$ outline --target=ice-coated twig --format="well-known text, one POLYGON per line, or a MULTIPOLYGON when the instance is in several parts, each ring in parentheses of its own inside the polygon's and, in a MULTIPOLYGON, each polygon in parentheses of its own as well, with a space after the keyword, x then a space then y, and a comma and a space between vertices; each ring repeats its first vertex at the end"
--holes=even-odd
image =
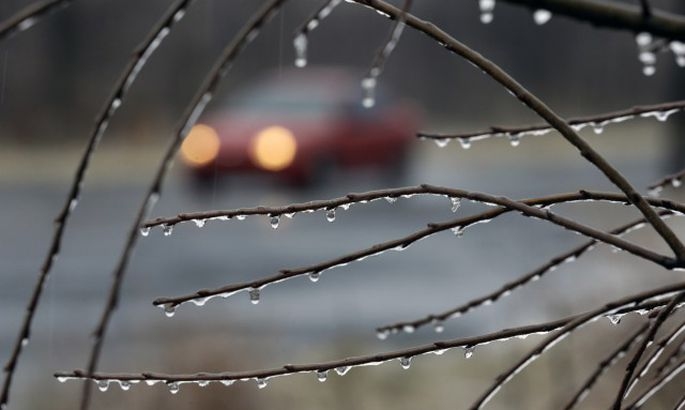
POLYGON ((635 370, 635 376, 629 385, 626 391, 626 396, 629 395, 632 390, 639 382, 651 369, 653 365, 657 362, 668 346, 672 343, 685 332, 685 322, 683 322, 668 334, 661 338, 658 342, 654 344, 654 347, 643 363, 639 370, 635 370))
POLYGON ((681 410, 685 409, 685 394, 684 392, 676 404, 674 408, 674 410, 681 410))
MULTIPOLYGON (((449 319, 459 317, 479 307, 493 303, 530 283, 538 280, 546 274, 555 270, 564 263, 569 263, 576 260, 588 252, 597 245, 598 241, 590 240, 568 251, 554 257, 548 262, 518 278, 503 285, 497 290, 469 301, 459 306, 440 313, 429 315, 413 321, 403 321, 377 328, 378 334, 393 334, 405 329, 415 330, 426 325, 434 324, 437 329, 441 329, 444 322, 449 319)), ((645 222, 644 217, 610 231, 611 234, 619 236, 644 226, 645 222)), ((660 216, 664 217, 672 215, 672 211, 661 211, 660 216)))
POLYGON ((295 32, 293 43, 296 55, 295 60, 295 66, 302 68, 307 65, 308 34, 317 27, 325 18, 329 16, 332 12, 343 0, 325 0, 307 19, 295 32))
MULTIPOLYGON (((44 260, 36 283, 29 301, 28 307, 10 358, 4 368, 6 375, 0 400, 0 406, 7 403, 14 371, 24 344, 28 342, 33 319, 41 298, 44 285, 48 278, 54 262, 60 251, 62 238, 70 217, 76 206, 79 199, 83 182, 91 159, 112 117, 121 104, 128 90, 147 61, 168 34, 173 26, 183 17, 187 9, 194 0, 178 0, 171 5, 150 31, 146 39, 134 52, 132 58, 125 68, 96 120, 94 128, 90 135, 85 150, 80 159, 66 199, 55 221, 55 226, 51 242, 44 260)), ((65 3, 52 1, 52 8, 57 7, 56 3, 65 3)), ((48 10, 43 8, 38 10, 48 10)))
POLYGON ((680 171, 666 176, 660 180, 648 186, 648 189, 652 195, 659 194, 666 186, 670 185, 676 188, 680 187, 682 184, 682 180, 685 176, 685 170, 680 171))
POLYGON ((74 0, 46 0, 44 1, 38 1, 22 9, 15 14, 0 23, 0 42, 20 32, 27 30, 37 24, 39 20, 60 9, 69 5, 74 0))
MULTIPOLYGON (((658 392, 682 372, 685 371, 685 360, 681 360, 674 368, 660 376, 653 382, 641 393, 630 402, 630 404, 620 407, 620 409, 626 410, 630 409, 631 410, 637 409, 641 407, 658 392)), ((676 408, 680 408, 677 405, 676 408)))
MULTIPOLYGON (((613 409, 620 410, 624 399, 630 391, 630 383, 638 364, 642 358, 644 353, 647 348, 653 341, 658 331, 675 308, 685 300, 685 291, 682 291, 672 298, 668 305, 662 309, 651 325, 645 337, 638 347, 627 367, 620 387, 613 405, 613 409)), ((635 383, 640 379, 638 375, 635 383)))
MULTIPOLYGON (((258 303, 260 289, 270 284, 282 282, 291 278, 309 274, 316 274, 316 280, 323 271, 350 263, 394 249, 401 250, 420 240, 440 232, 450 229, 459 234, 468 226, 487 221, 509 210, 517 211, 527 216, 545 220, 575 232, 615 246, 664 267, 673 268, 673 260, 606 232, 600 231, 556 214, 547 209, 542 209, 537 206, 532 206, 525 201, 516 201, 503 197, 498 197, 482 193, 446 188, 424 184, 419 187, 434 193, 456 198, 467 199, 485 204, 498 205, 502 207, 477 215, 441 223, 430 223, 426 228, 401 238, 374 245, 368 248, 317 264, 299 268, 282 270, 277 274, 247 282, 228 285, 213 289, 204 289, 184 296, 157 298, 152 304, 164 307, 167 314, 172 316, 177 305, 193 301, 196 305, 203 305, 210 299, 217 297, 225 298, 239 292, 249 290, 253 303, 258 303)), ((585 191, 574 194, 563 194, 554 198, 549 197, 532 204, 537 205, 548 205, 554 201, 567 202, 571 200, 585 200, 591 198, 597 199, 602 196, 585 191)), ((623 195, 618 195, 618 198, 626 199, 623 195)))
POLYGON ((642 339, 644 332, 649 328, 649 322, 646 322, 633 333, 620 345, 614 350, 604 359, 599 363, 597 367, 581 386, 564 408, 566 410, 571 410, 585 399, 601 376, 623 358, 634 345, 642 339))
MULTIPOLYGON (((152 182, 147 191, 127 236, 123 251, 113 272, 113 280, 107 297, 102 315, 95 329, 93 336, 94 340, 87 366, 87 374, 93 373, 96 369, 108 326, 111 318, 118 304, 119 294, 130 258, 137 241, 139 227, 151 208, 159 197, 163 183, 174 157, 183 139, 188 133, 211 100, 221 81, 225 76, 233 61, 254 37, 259 34, 261 27, 274 15, 277 10, 286 0, 266 0, 256 13, 250 18, 223 51, 203 82, 198 92, 184 113, 173 138, 165 152, 152 182)), ((85 384, 80 408, 84 410, 88 408, 90 396, 90 385, 85 384)))
POLYGON ((648 32, 654 35, 674 40, 685 41, 685 17, 659 9, 652 8, 650 18, 644 18, 642 5, 633 5, 612 1, 582 0, 500 0, 511 4, 523 6, 533 10, 542 9, 547 10, 557 15, 565 16, 576 20, 592 24, 594 26, 634 32, 648 32))
POLYGON ((496 377, 495 381, 470 407, 471 410, 480 409, 493 398, 502 387, 509 381, 546 351, 561 341, 576 329, 585 325, 600 317, 611 315, 618 313, 621 308, 640 302, 653 297, 664 296, 670 297, 669 306, 673 300, 679 300, 682 295, 685 294, 685 282, 668 286, 619 299, 608 303, 603 306, 578 316, 538 344, 532 351, 525 355, 511 367, 496 377), (678 296, 670 296, 676 292, 678 296))
POLYGON ((661 376, 676 362, 680 359, 685 352, 685 345, 681 341, 680 345, 673 349, 665 358, 662 364, 657 367, 654 372, 655 377, 661 376))
MULTIPOLYGON (((100 381, 157 381, 166 383, 214 381, 212 382, 244 381, 252 379, 265 381, 271 377, 292 375, 302 373, 324 372, 332 370, 343 376, 353 367, 374 365, 397 359, 405 358, 410 359, 416 356, 430 353, 441 354, 450 349, 457 348, 472 349, 476 347, 499 341, 503 342, 515 338, 524 338, 531 335, 548 333, 561 329, 584 315, 576 315, 553 321, 503 330, 488 334, 435 342, 417 347, 377 354, 351 357, 340 360, 318 363, 295 365, 290 364, 271 369, 236 372, 181 374, 168 374, 147 372, 139 373, 89 373, 82 370, 55 373, 55 377, 62 381, 77 379, 100 381)), ((635 302, 634 306, 617 306, 616 311, 624 314, 635 312, 650 311, 667 303, 663 300, 657 300, 641 303, 640 302, 672 292, 679 288, 672 286, 653 291, 634 296, 630 300, 635 302)))
POLYGON ((673 251, 679 265, 685 266, 685 246, 669 226, 658 216, 656 212, 636 190, 628 180, 602 156, 596 151, 561 117, 536 96, 519 83, 504 70, 474 50, 452 37, 432 23, 420 19, 381 0, 355 0, 355 2, 368 6, 394 19, 406 18, 406 23, 413 28, 427 35, 448 50, 467 60, 505 88, 510 93, 558 131, 568 142, 576 148, 583 157, 600 171, 629 198, 631 203, 640 211, 673 251))
MULTIPOLYGON (((653 117, 660 121, 666 121, 671 115, 681 112, 685 109, 685 99, 671 102, 649 105, 642 105, 622 110, 568 119, 567 121, 570 126, 579 131, 584 128, 591 127, 599 132, 609 125, 621 123, 632 119, 653 117)), ((467 146, 472 142, 490 138, 501 137, 509 138, 513 144, 519 139, 526 136, 544 135, 555 129, 547 124, 532 124, 519 126, 493 126, 488 129, 456 134, 446 134, 422 132, 417 134, 418 138, 434 140, 442 146, 448 141, 456 139, 467 146)))

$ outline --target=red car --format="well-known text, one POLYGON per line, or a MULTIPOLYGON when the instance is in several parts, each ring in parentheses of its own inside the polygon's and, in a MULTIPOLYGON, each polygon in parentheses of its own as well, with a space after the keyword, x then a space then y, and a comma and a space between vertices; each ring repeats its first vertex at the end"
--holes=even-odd
POLYGON ((201 179, 209 180, 217 172, 234 174, 239 173, 259 173, 272 174, 298 185, 308 185, 318 182, 334 168, 377 167, 390 175, 400 176, 406 163, 408 152, 417 130, 418 113, 414 106, 406 102, 391 103, 381 96, 371 101, 367 99, 362 106, 362 93, 359 80, 343 70, 328 68, 290 70, 275 73, 258 82, 256 86, 240 94, 223 109, 209 116, 205 122, 194 127, 183 143, 180 152, 185 164, 201 179))

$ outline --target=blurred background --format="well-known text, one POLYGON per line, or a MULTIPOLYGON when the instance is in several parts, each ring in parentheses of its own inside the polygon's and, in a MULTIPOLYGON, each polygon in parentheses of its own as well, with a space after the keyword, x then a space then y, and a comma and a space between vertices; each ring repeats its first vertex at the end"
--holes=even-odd
MULTIPOLYGON (((169 237, 157 229, 139 241, 101 360, 102 371, 192 372, 253 369, 320 361, 411 346, 430 341, 478 334, 562 317, 634 291, 676 281, 678 275, 604 246, 495 304, 450 322, 439 336, 429 329, 378 341, 373 328, 391 322, 420 317, 459 305, 531 270, 583 239, 558 227, 512 214, 467 230, 461 239, 446 231, 400 253, 386 254, 325 273, 315 285, 304 277, 264 289, 259 305, 251 305, 246 294, 196 307, 184 305, 171 320, 150 304, 153 299, 265 276, 280 270, 315 263, 454 218, 446 198, 411 198, 388 204, 384 200, 338 212, 333 224, 320 212, 283 220, 275 231, 265 216, 238 221, 178 225, 169 237)), ((170 3, 162 0, 78 1, 0 46, 0 361, 7 359, 52 232, 52 222, 62 204, 95 118, 134 49, 170 3)), ((198 0, 144 68, 106 133, 86 178, 83 196, 69 225, 17 375, 10 409, 75 408, 80 392, 79 383, 57 384, 51 373, 85 366, 91 333, 100 313, 127 230, 182 112, 223 47, 261 3, 250 0, 198 0)), ((152 216, 259 205, 282 205, 389 186, 431 183, 520 198, 585 189, 613 190, 612 186, 555 133, 524 139, 515 149, 503 138, 478 142, 465 151, 455 142, 442 149, 429 141, 404 141, 401 174, 389 163, 376 167, 337 167, 325 170, 325 179, 302 183, 273 175, 210 167, 199 180, 183 161, 177 161, 152 216)), ((412 10, 493 60, 566 118, 683 98, 685 73, 670 54, 660 54, 655 76, 643 76, 633 33, 600 29, 555 15, 543 26, 536 25, 529 10, 497 2, 493 23, 481 25, 477 1, 450 2, 422 0, 412 10)), ((343 3, 309 36, 308 65, 298 76, 336 65, 347 80, 334 82, 345 101, 347 126, 362 119, 367 125, 413 117, 410 127, 430 132, 461 132, 497 125, 534 124, 536 117, 485 75, 422 35, 407 29, 378 82, 378 106, 364 111, 360 84, 392 23, 365 8, 343 3), (405 104, 411 115, 384 109, 405 104)), ((186 385, 174 397, 162 386, 133 388, 125 393, 115 387, 95 397, 95 408, 372 409, 460 408, 475 398, 497 375, 540 339, 534 337, 480 348, 467 361, 460 351, 415 360, 409 372, 394 364, 353 370, 344 378, 333 374, 322 385, 312 374, 274 380, 259 392, 253 382, 205 389, 186 385)), ((572 336, 503 389, 491 408, 553 408, 567 400, 594 366, 640 319, 629 316, 617 327, 601 321, 572 336)), ((233 66, 201 122, 220 132, 228 103, 275 78, 289 80, 294 65, 293 32, 321 2, 293 0, 270 23, 233 66)), ((683 114, 676 114, 665 123, 645 118, 612 126, 598 136, 588 127, 582 135, 641 189, 682 163, 683 114)), ((578 204, 555 207, 558 212, 600 228, 610 229, 636 217, 634 209, 610 204, 578 204)), ((614 396, 619 371, 612 372, 585 408, 606 405, 614 396)), ((630 239, 666 253, 665 245, 650 230, 632 233, 630 239)), ((31 1, 7 0, 0 3, 0 18, 8 17, 31 1)), ((685 12, 681 1, 652 1, 666 10, 685 12)), ((458 216, 484 209, 465 202, 458 216)), ((258 128, 279 117, 261 114, 258 128)), ((669 188, 663 195, 683 199, 678 192, 669 188)), ((673 218, 673 227, 683 233, 683 222, 673 218)))

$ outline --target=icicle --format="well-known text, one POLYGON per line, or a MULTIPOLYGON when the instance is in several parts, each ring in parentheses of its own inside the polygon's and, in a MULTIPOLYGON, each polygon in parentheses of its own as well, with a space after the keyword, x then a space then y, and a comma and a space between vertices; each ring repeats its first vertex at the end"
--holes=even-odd
POLYGON ((296 52, 295 66, 301 68, 307 66, 307 48, 308 40, 306 34, 300 33, 295 37, 294 42, 295 54, 296 52))

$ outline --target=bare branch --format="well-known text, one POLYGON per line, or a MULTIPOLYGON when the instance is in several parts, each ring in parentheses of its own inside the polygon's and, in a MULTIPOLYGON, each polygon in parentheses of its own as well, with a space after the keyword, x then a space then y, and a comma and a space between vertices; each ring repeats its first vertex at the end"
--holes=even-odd
MULTIPOLYGON (((653 117, 660 121, 665 121, 672 115, 685 109, 685 100, 649 105, 636 106, 628 109, 588 116, 571 118, 566 121, 574 130, 579 131, 587 127, 593 127, 597 133, 601 132, 606 126, 623 122, 640 117, 646 118, 653 117)), ((509 138, 512 144, 516 145, 520 139, 527 136, 545 135, 555 129, 547 124, 533 124, 535 125, 511 126, 494 126, 489 129, 472 132, 455 134, 442 134, 421 132, 417 134, 418 138, 435 140, 440 146, 444 146, 449 140, 458 139, 463 146, 469 146, 473 142, 490 138, 501 137, 509 138)))
MULTIPOLYGON (((138 373, 89 373, 82 370, 55 373, 55 377, 62 381, 78 379, 82 380, 131 382, 144 381, 149 385, 160 382, 169 384, 177 383, 176 387, 181 383, 224 382, 256 380, 258 384, 262 384, 272 377, 314 372, 325 375, 327 371, 334 370, 340 375, 344 375, 352 368, 380 364, 399 358, 404 368, 413 357, 431 353, 440 355, 452 348, 463 348, 466 356, 470 356, 475 347, 495 342, 502 342, 515 338, 524 338, 531 335, 549 333, 563 328, 584 315, 577 315, 549 322, 502 330, 484 335, 440 341, 416 347, 377 354, 352 357, 340 360, 319 363, 295 365, 289 364, 278 368, 237 372, 178 374, 169 374, 148 372, 138 373)), ((634 306, 628 306, 630 302, 620 306, 616 306, 615 311, 623 313, 650 311, 667 303, 663 300, 652 300, 641 304, 641 302, 670 293, 677 288, 672 286, 634 296, 630 299, 634 306)))
MULTIPOLYGON (((472 311, 479 307, 493 303, 530 283, 538 280, 546 274, 555 270, 562 265, 576 260, 596 246, 599 241, 591 240, 583 244, 554 257, 548 262, 518 278, 501 286, 498 290, 471 300, 459 306, 437 314, 432 314, 416 320, 399 322, 381 327, 376 330, 381 334, 388 335, 404 330, 408 330, 412 332, 418 328, 426 325, 433 324, 438 332, 442 329, 442 324, 448 319, 460 317, 467 313, 472 311)), ((646 220, 642 218, 610 231, 612 235, 620 236, 644 226, 646 220)), ((659 216, 664 217, 672 215, 672 211, 661 211, 659 216)))
POLYGON ((544 9, 558 15, 562 15, 600 27, 635 32, 648 32, 654 35, 673 40, 685 41, 685 17, 665 11, 656 9, 651 10, 650 18, 645 18, 643 6, 634 6, 613 1, 587 0, 502 0, 511 4, 523 6, 533 10, 544 9))
MULTIPOLYGON (((285 0, 268 0, 262 6, 251 18, 223 51, 220 57, 209 73, 198 92, 185 112, 173 139, 167 149, 151 184, 139 209, 128 235, 124 249, 113 273, 113 281, 105 305, 103 312, 94 332, 94 342, 89 358, 87 369, 88 374, 93 373, 96 369, 108 326, 113 313, 117 306, 120 291, 128 264, 137 240, 139 226, 161 194, 161 188, 165 177, 177 150, 183 140, 211 100, 221 80, 227 73, 230 66, 234 60, 247 45, 258 34, 260 29, 273 15, 285 0)), ((80 409, 85 410, 89 407, 90 393, 90 386, 85 384, 80 409)))
MULTIPOLYGON (((66 199, 61 211, 55 220, 55 227, 52 239, 40 271, 39 276, 32 292, 23 322, 9 359, 4 368, 6 375, 0 399, 0 406, 8 402, 11 385, 15 369, 24 344, 28 342, 33 319, 41 298, 43 289, 56 258, 60 250, 62 238, 70 217, 76 206, 80 196, 82 184, 91 159, 112 117, 123 101, 130 87, 147 61, 167 36, 174 25, 181 20, 193 0, 179 0, 171 5, 149 33, 146 40, 139 46, 114 87, 112 92, 96 121, 94 128, 79 162, 66 199)), ((53 0, 51 8, 39 8, 46 13, 57 6, 53 0)))
POLYGON ((70 5, 73 0, 46 0, 36 2, 24 8, 4 21, 0 23, 0 42, 18 33, 26 30, 32 27, 41 19, 54 12, 70 5))
MULTIPOLYGON (((317 280, 323 271, 341 266, 392 250, 403 250, 417 241, 446 230, 453 230, 458 236, 468 226, 486 222, 512 209, 525 215, 548 221, 568 229, 615 246, 665 267, 672 267, 673 260, 627 241, 609 233, 596 230, 533 205, 549 205, 555 202, 604 199, 625 201, 626 197, 615 194, 607 195, 582 191, 576 194, 564 194, 546 198, 520 201, 479 193, 427 185, 422 185, 399 192, 408 193, 417 193, 420 189, 435 194, 445 195, 450 197, 467 199, 485 204, 496 205, 503 207, 479 214, 438 224, 434 223, 428 224, 427 228, 401 238, 374 245, 368 248, 317 264, 299 268, 283 270, 276 274, 249 282, 229 285, 213 289, 203 289, 191 294, 175 297, 158 298, 152 304, 159 306, 163 306, 168 316, 173 316, 176 306, 191 301, 197 305, 203 305, 212 298, 221 297, 225 298, 242 291, 249 290, 252 303, 259 303, 260 289, 270 284, 279 283, 291 278, 309 274, 312 280, 317 280)), ((275 209, 263 208, 255 208, 253 212, 274 215, 285 210, 304 209, 309 205, 305 204, 299 208, 288 207, 275 209)), ((389 189, 355 197, 357 201, 387 196, 389 189)), ((332 201, 350 201, 347 196, 332 201)), ((228 211, 229 215, 237 211, 228 211)), ((320 202, 313 206, 321 206, 320 202)))

